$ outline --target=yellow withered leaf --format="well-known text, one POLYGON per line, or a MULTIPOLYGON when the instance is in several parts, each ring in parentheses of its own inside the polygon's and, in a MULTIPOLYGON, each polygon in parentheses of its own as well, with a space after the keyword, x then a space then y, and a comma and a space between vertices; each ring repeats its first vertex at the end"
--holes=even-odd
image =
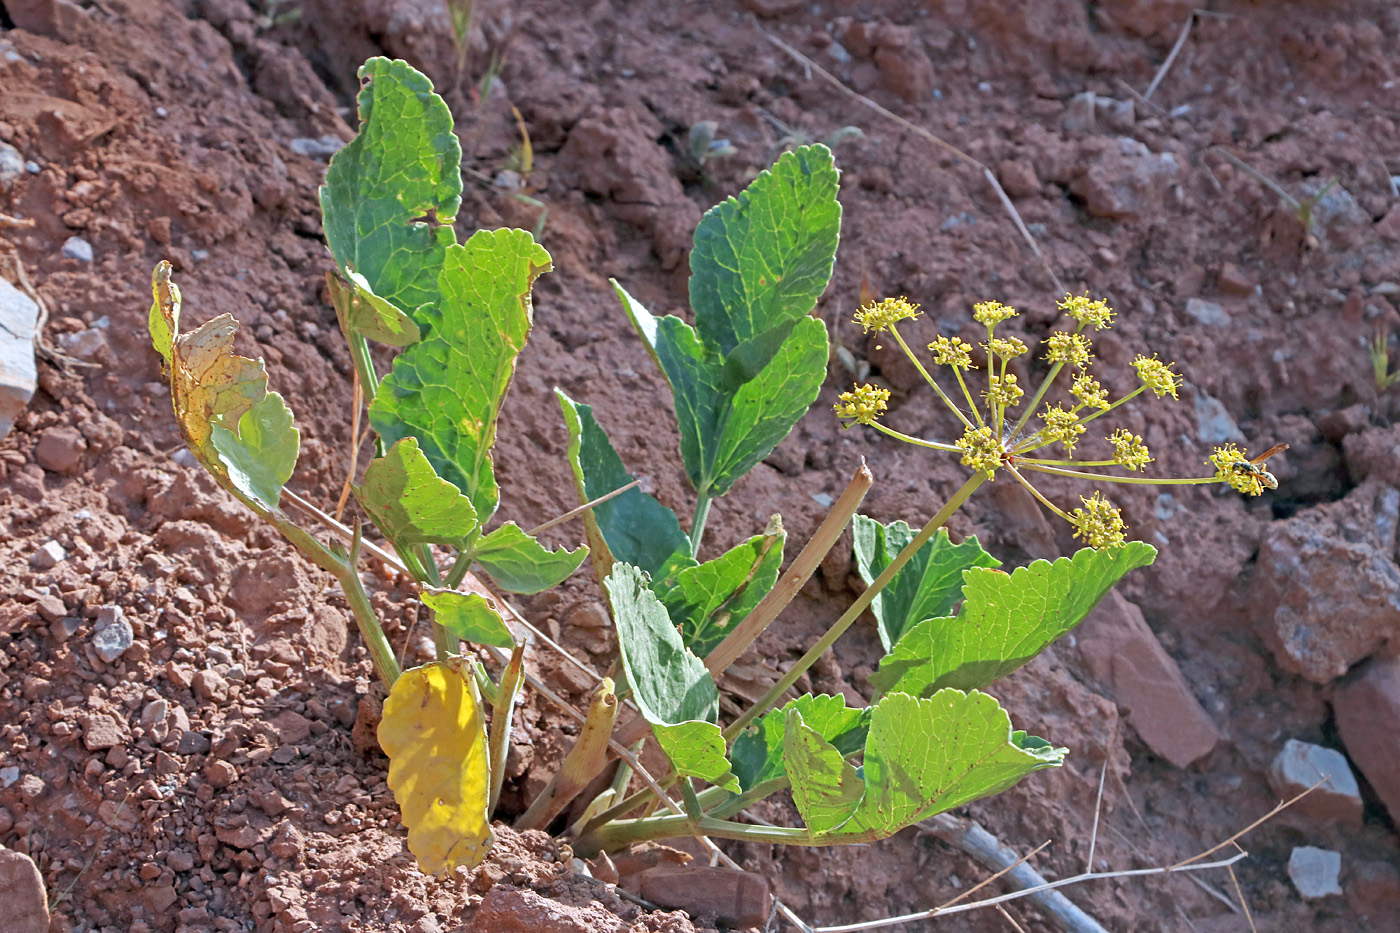
POLYGON ((487 814, 489 790, 488 750, 481 706, 465 659, 453 658, 445 663, 433 663, 406 671, 395 682, 384 705, 378 736, 381 747, 391 759, 388 782, 394 793, 408 831, 408 846, 424 872, 438 876, 460 866, 472 867, 482 861, 493 841, 487 814))

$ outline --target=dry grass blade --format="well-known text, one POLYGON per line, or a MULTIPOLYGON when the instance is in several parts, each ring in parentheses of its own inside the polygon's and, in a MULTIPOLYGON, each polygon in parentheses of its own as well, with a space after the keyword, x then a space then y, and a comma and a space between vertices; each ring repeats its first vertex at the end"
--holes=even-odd
POLYGON ((925 128, 914 123, 854 90, 801 52, 759 26, 755 20, 752 26, 770 42, 791 56, 806 69, 808 74, 815 74, 845 94, 966 163, 979 169, 990 184, 1024 240, 1051 279, 1057 292, 1064 293, 1065 288, 1037 244, 1001 185, 987 166, 925 128))
POLYGON ((1167 57, 1159 68, 1152 81, 1142 95, 1145 100, 1149 100, 1164 78, 1174 63, 1186 41, 1196 18, 1198 12, 1194 11, 1189 14, 1177 39, 1167 57))
POLYGON ((1001 916, 1019 933, 1025 933, 1024 928, 1019 924, 1015 920, 1003 906, 997 905, 996 909, 1001 916))
POLYGON ((1101 772, 1097 791, 1088 857, 1086 861, 1086 871, 1092 871, 1102 804, 1105 782, 1108 766, 1108 760, 1106 757, 1101 772))
POLYGON ((1266 814, 1218 844, 1207 850, 1173 865, 1169 867, 1167 871, 1175 871, 1192 864, 1211 855, 1225 847, 1234 844, 1240 838, 1294 804, 1327 782, 1328 778, 1323 778, 1291 798, 1279 804, 1266 814))
POLYGON ((633 480, 632 482, 564 513, 529 530, 527 534, 534 537, 547 530, 581 515, 589 510, 622 494, 639 485, 640 480, 633 480))
POLYGON ((353 396, 350 461, 345 482, 339 495, 334 516, 336 520, 341 519, 348 500, 356 473, 359 448, 363 441, 360 430, 361 411, 363 404, 363 388, 359 374, 359 367, 352 369, 352 392, 353 396))
POLYGON ((1226 871, 1228 871, 1239 902, 1242 907, 1252 933, 1258 933, 1258 929, 1254 921, 1243 893, 1233 866, 1229 866, 1226 871))

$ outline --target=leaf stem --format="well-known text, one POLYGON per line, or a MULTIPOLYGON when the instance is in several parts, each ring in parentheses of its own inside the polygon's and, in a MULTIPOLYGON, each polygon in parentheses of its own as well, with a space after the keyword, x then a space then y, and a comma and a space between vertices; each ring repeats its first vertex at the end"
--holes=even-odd
POLYGON ((895 439, 905 443, 945 452, 956 453, 962 452, 955 445, 915 438, 876 422, 870 422, 870 426, 895 439))
POLYGON ((724 739, 730 743, 755 719, 773 707, 781 697, 796 681, 855 621, 869 606, 873 600, 916 553, 951 517, 986 479, 986 475, 978 471, 966 482, 827 631, 792 667, 783 677, 724 731, 724 739))
POLYGON ((690 537, 692 557, 698 556, 701 541, 703 537, 712 499, 708 494, 701 493, 698 497, 690 532, 690 537))
POLYGON ((1107 474, 1102 474, 1058 468, 1022 460, 1023 469, 1059 476, 1103 482, 1143 485, 1201 485, 1222 482, 1217 476, 1185 478, 1135 477, 1107 474))

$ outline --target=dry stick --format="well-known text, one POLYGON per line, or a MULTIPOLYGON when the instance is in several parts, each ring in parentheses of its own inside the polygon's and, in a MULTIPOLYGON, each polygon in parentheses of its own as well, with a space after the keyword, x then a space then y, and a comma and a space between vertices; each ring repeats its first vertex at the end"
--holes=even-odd
POLYGON ((1152 95, 1165 77, 1184 45, 1197 15, 1197 11, 1192 11, 1186 19, 1181 32, 1171 50, 1146 90, 1142 93, 1144 99, 1150 99, 1152 95))
MULTIPOLYGON (((1204 892, 1224 905, 1232 912, 1237 914, 1241 913, 1240 907, 1225 894, 1200 878, 1195 874, 1186 874, 1181 877, 1194 883, 1204 892)), ((1146 861, 1148 854, 1129 837, 1110 823, 1106 827, 1116 835, 1119 840, 1136 854, 1146 861)), ((1146 826, 1139 813, 1139 820, 1146 826)), ((1130 796, 1125 796, 1124 800, 1131 800, 1130 796)))
POLYGON ((1109 758, 1105 757, 1097 792, 1091 836, 1086 866, 1086 870, 1093 871, 1093 860, 1095 852, 1100 815, 1109 758))
POLYGON ((1276 182, 1220 146, 1212 146, 1207 151, 1217 153, 1242 170, 1249 174, 1276 194, 1295 211, 1301 211, 1302 204, 1276 182))
MULTIPOLYGON (((1011 880, 1025 892, 1040 891, 1030 896, 1060 928, 1073 933, 1109 933, 1097 921, 1059 892, 1045 889, 1047 880, 1015 853, 977 823, 944 813, 916 825, 992 869, 1009 874, 1011 880)), ((946 912, 946 908, 940 907, 929 913, 946 912)))
POLYGON ((986 165, 927 130, 852 89, 839 79, 792 46, 763 29, 754 21, 754 28, 770 42, 791 56, 811 73, 816 74, 842 92, 965 162, 979 168, 996 193, 1020 234, 1050 277, 1058 292, 1066 292, 1054 270, 1029 232, 1018 212, 993 174, 986 165))
POLYGON ((1025 933, 1025 929, 1017 923, 1003 905, 996 905, 996 909, 1018 933, 1025 933))
POLYGON ((1288 800, 1280 803, 1272 810, 1219 844, 1197 855, 1177 863, 1169 867, 1168 871, 1174 871, 1206 857, 1227 846, 1235 843, 1240 838, 1314 791, 1330 779, 1325 777, 1288 800))
POLYGON ((1258 933, 1257 927, 1244 897, 1233 866, 1229 866, 1227 869, 1241 906, 1244 912, 1252 933, 1258 933))
POLYGON ((352 421, 350 437, 352 443, 349 466, 346 479, 339 496, 334 516, 339 521, 348 500, 356 473, 359 446, 362 441, 359 429, 363 399, 363 387, 360 380, 358 367, 352 370, 352 392, 353 398, 352 421))
POLYGON ((938 909, 945 909, 963 900, 982 888, 990 884, 1042 851, 1050 845, 1052 841, 1048 840, 1011 864, 1002 868, 948 901, 940 905, 938 909))
POLYGON ((534 537, 546 530, 568 521, 607 501, 620 495, 639 485, 641 480, 637 479, 626 485, 577 507, 537 526, 527 532, 529 536, 534 537))

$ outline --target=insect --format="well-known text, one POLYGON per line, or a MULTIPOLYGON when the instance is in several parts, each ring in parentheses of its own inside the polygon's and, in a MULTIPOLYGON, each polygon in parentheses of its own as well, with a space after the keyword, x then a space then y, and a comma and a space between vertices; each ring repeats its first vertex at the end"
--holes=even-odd
POLYGON ((1256 477, 1261 485, 1270 489, 1278 489, 1278 479, 1260 464, 1271 457, 1288 449, 1290 445, 1283 443, 1274 446, 1265 451, 1260 455, 1249 460, 1236 460, 1230 465, 1236 472, 1250 475, 1256 477))

